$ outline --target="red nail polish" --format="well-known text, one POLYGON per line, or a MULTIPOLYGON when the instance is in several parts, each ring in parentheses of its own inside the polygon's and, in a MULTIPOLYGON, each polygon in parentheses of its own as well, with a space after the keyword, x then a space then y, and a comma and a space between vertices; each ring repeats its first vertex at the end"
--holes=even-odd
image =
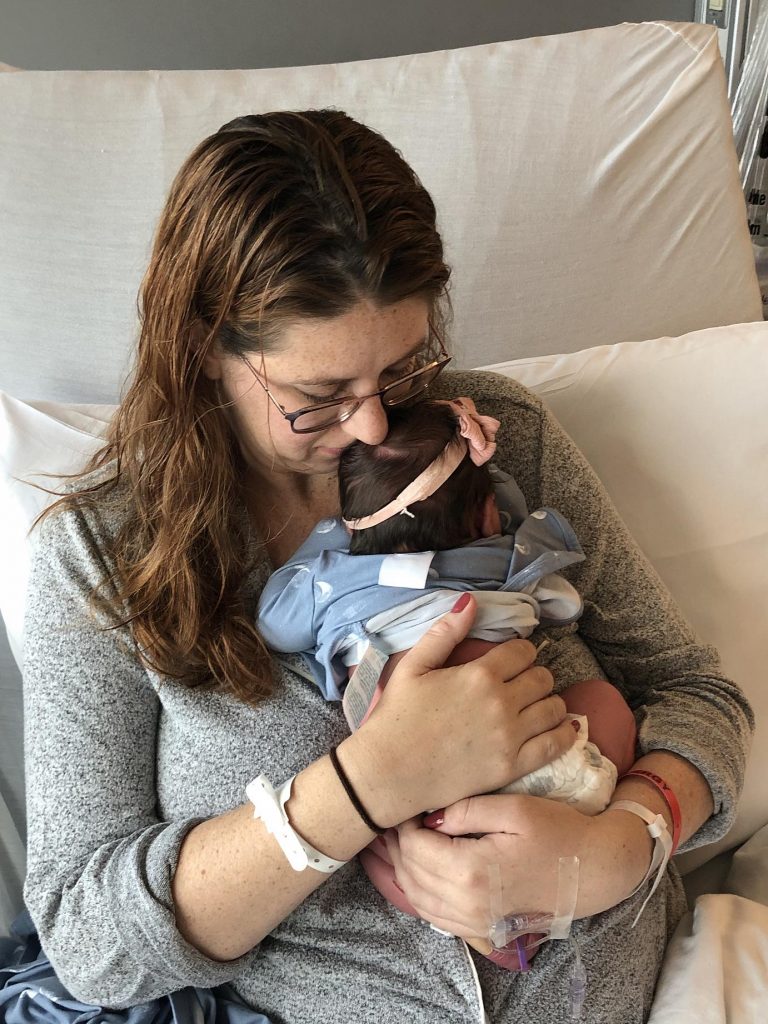
POLYGON ((430 814, 426 815, 423 821, 424 826, 433 829, 438 827, 443 824, 445 819, 444 816, 445 812, 443 808, 432 812, 430 814))
POLYGON ((470 600, 470 596, 469 592, 465 592, 460 596, 452 607, 451 611, 455 613, 462 611, 466 606, 470 600))

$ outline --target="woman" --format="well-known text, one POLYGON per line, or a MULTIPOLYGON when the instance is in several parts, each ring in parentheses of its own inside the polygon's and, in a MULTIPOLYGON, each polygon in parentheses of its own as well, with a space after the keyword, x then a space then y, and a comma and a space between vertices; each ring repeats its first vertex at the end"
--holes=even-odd
MULTIPOLYGON (((557 689, 576 679, 603 674, 619 686, 640 717, 640 766, 664 778, 682 807, 681 841, 697 845, 720 837, 732 821, 752 718, 743 696, 720 672, 713 650, 699 646, 624 530, 583 459, 530 394, 511 382, 484 373, 445 374, 431 384, 434 397, 471 394, 481 411, 502 421, 496 460, 517 481, 532 508, 551 504, 571 520, 588 557, 569 577, 586 601, 580 634, 551 630, 551 671, 533 665, 533 644, 512 640, 469 666, 439 668, 469 628, 475 605, 462 601, 401 661, 374 716, 350 737, 338 706, 324 702, 298 662, 272 660, 254 628, 256 601, 268 574, 288 558, 318 519, 338 513, 335 468, 341 452, 354 439, 376 444, 387 434, 386 403, 417 397, 447 362, 441 339, 448 278, 433 203, 391 145, 338 111, 311 111, 239 118, 200 144, 179 172, 162 216, 142 293, 142 321, 136 372, 99 457, 42 525, 30 590, 25 659, 29 852, 26 900, 46 951, 65 986, 84 1000, 123 1008, 181 988, 230 983, 242 999, 276 1021, 481 1020, 480 993, 490 1020, 565 1020, 568 950, 555 941, 542 950, 529 977, 511 976, 415 918, 406 918, 377 897, 353 857, 383 828, 399 885, 425 920, 458 936, 487 935, 495 917, 555 907, 559 857, 580 857, 579 921, 575 926, 589 976, 585 1016, 591 1022, 645 1020, 666 939, 685 908, 679 879, 672 868, 631 930, 651 882, 628 898, 647 873, 654 846, 643 819, 628 810, 610 810, 592 820, 552 802, 515 796, 477 797, 551 760, 574 741, 557 689), (261 774, 276 786, 295 774, 286 811, 295 834, 323 858, 349 863, 329 875, 309 867, 296 871, 243 792, 261 774), (422 827, 421 813, 436 808, 435 831, 422 827)), ((664 797, 646 777, 622 780, 614 799, 633 800, 677 828, 664 797)))

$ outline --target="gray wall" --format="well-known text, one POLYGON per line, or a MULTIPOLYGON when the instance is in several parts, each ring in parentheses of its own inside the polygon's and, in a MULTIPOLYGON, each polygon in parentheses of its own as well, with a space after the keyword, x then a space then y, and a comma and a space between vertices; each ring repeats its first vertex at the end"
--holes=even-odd
POLYGON ((693 21, 695 0, 439 0, 0 0, 0 61, 28 69, 147 69, 253 68, 323 63, 428 51, 545 34, 566 32, 629 21, 666 20, 693 21))

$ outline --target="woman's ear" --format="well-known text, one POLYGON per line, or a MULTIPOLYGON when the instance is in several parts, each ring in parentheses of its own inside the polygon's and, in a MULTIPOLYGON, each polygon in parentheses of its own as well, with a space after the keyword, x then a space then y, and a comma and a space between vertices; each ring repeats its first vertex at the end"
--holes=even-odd
POLYGON ((485 537, 489 537, 497 535, 501 533, 501 523, 498 508, 496 502, 495 495, 492 491, 486 498, 482 504, 479 511, 479 526, 480 536, 485 537))
POLYGON ((220 380, 223 375, 222 369, 223 355, 216 344, 214 344, 204 358, 203 363, 203 371, 206 377, 213 381, 220 380))
MULTIPOLYGON (((213 341, 208 344, 208 349, 203 360, 203 372, 207 378, 214 381, 222 379, 223 373, 222 367, 224 355, 217 341, 213 341)), ((190 343, 194 349, 198 349, 204 345, 207 339, 205 326, 199 321, 192 325, 190 343)))

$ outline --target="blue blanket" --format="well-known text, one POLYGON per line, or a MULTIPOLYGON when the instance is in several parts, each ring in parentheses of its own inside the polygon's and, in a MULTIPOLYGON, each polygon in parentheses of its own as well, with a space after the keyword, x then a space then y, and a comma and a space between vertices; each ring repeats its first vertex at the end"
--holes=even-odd
POLYGON ((71 995, 58 979, 49 961, 42 951, 34 925, 28 913, 24 911, 13 923, 10 937, 0 937, 0 1024, 111 1024, 270 1024, 268 1018, 243 1004, 232 990, 226 985, 211 989, 188 987, 164 997, 121 1010, 83 1003, 71 995))

